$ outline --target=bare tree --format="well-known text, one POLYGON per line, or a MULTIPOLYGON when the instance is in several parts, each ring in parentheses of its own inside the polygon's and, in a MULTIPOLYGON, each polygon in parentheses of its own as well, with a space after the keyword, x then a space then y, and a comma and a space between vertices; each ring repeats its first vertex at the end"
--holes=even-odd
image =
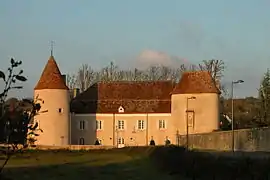
POLYGON ((110 64, 108 68, 109 70, 109 77, 110 81, 118 81, 119 79, 119 72, 117 64, 116 66, 114 62, 110 62, 110 64))
POLYGON ((178 82, 180 79, 180 75, 181 71, 180 68, 175 68, 177 69, 172 69, 171 76, 171 80, 174 82, 178 82))
POLYGON ((151 66, 148 70, 148 75, 149 81, 156 81, 160 79, 159 74, 159 67, 157 66, 151 66))
POLYGON ((160 69, 160 79, 163 80, 171 80, 172 78, 171 79, 172 72, 172 68, 170 68, 166 66, 161 66, 160 69))
POLYGON ((220 79, 224 76, 225 64, 223 60, 217 60, 211 59, 213 60, 203 60, 202 63, 199 64, 199 69, 201 70, 205 70, 209 71, 212 77, 216 80, 222 80, 220 79))
POLYGON ((72 89, 76 88, 77 80, 76 76, 73 74, 68 74, 67 76, 66 83, 67 81, 67 86, 71 89, 72 89))
POLYGON ((93 82, 95 79, 95 73, 93 69, 88 65, 87 64, 83 64, 79 70, 77 74, 76 81, 77 86, 78 86, 81 91, 85 91, 88 87, 90 87, 93 82))
POLYGON ((135 68, 132 74, 132 71, 131 74, 133 75, 132 80, 137 81, 144 79, 143 78, 143 72, 136 68, 135 68))
POLYGON ((183 64, 181 65, 180 65, 179 69, 180 73, 186 72, 189 71, 193 71, 198 70, 198 66, 193 64, 187 65, 183 64))
POLYGON ((223 79, 225 68, 225 64, 223 60, 217 60, 211 59, 213 60, 203 60, 202 63, 199 64, 199 68, 200 70, 204 70, 209 71, 209 72, 213 78, 216 82, 217 86, 220 90, 221 91, 223 96, 228 95, 228 93, 227 89, 224 84, 222 86, 221 81, 222 77, 223 79))
MULTIPOLYGON (((164 66, 152 66, 145 70, 140 70, 136 68, 128 70, 123 70, 119 69, 117 65, 112 62, 107 66, 103 68, 99 71, 95 71, 89 66, 85 64, 79 69, 78 76, 71 76, 73 75, 68 76, 68 83, 69 87, 74 87, 74 81, 78 87, 84 91, 95 82, 102 81, 108 82, 109 81, 153 81, 166 80, 170 80, 174 82, 178 82, 180 78, 182 73, 188 71, 202 70, 206 70, 210 72, 213 78, 219 81, 223 77, 223 73, 225 68, 223 60, 203 60, 201 64, 195 65, 194 64, 188 65, 184 65, 184 64, 177 68, 175 68, 164 66)), ((223 91, 225 93, 225 87, 223 91)))

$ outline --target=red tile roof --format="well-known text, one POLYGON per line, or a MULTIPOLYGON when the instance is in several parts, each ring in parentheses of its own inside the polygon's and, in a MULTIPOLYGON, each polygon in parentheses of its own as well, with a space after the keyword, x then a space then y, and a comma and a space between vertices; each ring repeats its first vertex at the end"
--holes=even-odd
POLYGON ((185 72, 183 73, 179 83, 177 84, 172 93, 173 94, 187 94, 206 93, 220 93, 219 89, 218 89, 214 80, 211 75, 208 71, 192 71, 190 72, 185 72))
POLYGON ((93 85, 87 90, 74 99, 71 105, 71 111, 78 113, 118 113, 118 109, 121 105, 125 109, 125 113, 170 113, 171 109, 171 100, 170 93, 173 89, 174 85, 171 81, 158 81, 154 82, 101 82, 93 85))
POLYGON ((141 82, 103 82, 97 83, 93 85, 88 89, 84 92, 79 95, 72 101, 71 106, 71 112, 80 113, 118 113, 118 109, 121 105, 124 109, 124 113, 171 113, 171 94, 201 93, 220 93, 216 85, 209 72, 205 71, 196 71, 194 72, 189 72, 183 73, 182 77, 180 81, 176 86, 170 81, 141 82))
POLYGON ((61 75, 60 71, 55 60, 53 56, 50 56, 50 57, 43 71, 39 81, 34 89, 34 90, 49 89, 63 89, 67 90, 69 89, 66 85, 64 80, 61 75))
POLYGON ((106 100, 110 99, 115 100, 129 99, 134 100, 139 99, 139 100, 162 99, 170 99, 170 92, 172 91, 174 84, 170 81, 141 81, 137 82, 133 81, 116 81, 112 82, 99 82, 93 85, 84 92, 77 97, 77 99, 90 100, 88 99, 94 100, 92 99, 106 100))

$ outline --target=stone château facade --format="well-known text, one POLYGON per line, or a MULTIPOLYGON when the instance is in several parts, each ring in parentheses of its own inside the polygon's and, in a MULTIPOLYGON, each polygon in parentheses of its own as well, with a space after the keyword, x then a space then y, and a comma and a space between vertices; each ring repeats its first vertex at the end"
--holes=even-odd
POLYGON ((90 87, 85 91, 70 99, 70 92, 53 56, 51 56, 42 73, 41 77, 34 90, 34 95, 41 99, 41 108, 49 112, 41 114, 36 117, 40 127, 43 131, 37 139, 37 145, 53 145, 57 146, 66 145, 78 145, 76 144, 94 145, 97 140, 103 145, 123 147, 124 146, 140 146, 149 145, 150 141, 154 140, 156 145, 163 145, 168 138, 171 143, 176 143, 176 135, 190 133, 192 134, 210 132, 219 129, 219 96, 220 92, 208 71, 196 71, 183 73, 179 83, 176 84, 171 81, 137 82, 128 82, 124 81, 114 82, 98 82, 90 87))

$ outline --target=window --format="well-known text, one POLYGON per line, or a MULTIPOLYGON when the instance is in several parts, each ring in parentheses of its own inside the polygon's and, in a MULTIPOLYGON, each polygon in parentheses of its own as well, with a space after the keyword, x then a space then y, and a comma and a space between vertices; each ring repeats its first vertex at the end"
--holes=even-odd
POLYGON ((63 111, 62 107, 61 109, 60 107, 58 110, 59 113, 62 113, 63 111))
POLYGON ((79 141, 79 145, 84 145, 85 143, 84 138, 80 138, 79 141))
POLYGON ((124 120, 118 120, 118 129, 120 130, 124 130, 124 120))
POLYGON ((124 143, 124 138, 120 137, 119 139, 118 137, 118 144, 123 145, 124 143))
POLYGON ((166 128, 166 124, 165 120, 159 120, 159 129, 165 129, 166 128))
POLYGON ((140 130, 144 130, 145 128, 144 120, 138 120, 137 124, 137 128, 140 130))
POLYGON ((96 122, 96 130, 101 130, 102 128, 102 121, 98 120, 96 122))
POLYGON ((120 113, 123 113, 124 111, 124 109, 121 105, 118 109, 119 114, 120 113))
POLYGON ((84 122, 83 120, 79 122, 79 126, 80 130, 84 130, 85 128, 85 120, 84 122))
POLYGON ((187 113, 188 123, 188 127, 193 127, 194 125, 194 112, 192 111, 188 111, 187 113))

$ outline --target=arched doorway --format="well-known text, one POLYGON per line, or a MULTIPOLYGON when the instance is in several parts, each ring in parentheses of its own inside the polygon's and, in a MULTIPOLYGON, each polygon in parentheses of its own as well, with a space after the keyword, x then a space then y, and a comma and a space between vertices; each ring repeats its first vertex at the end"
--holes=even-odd
POLYGON ((79 145, 84 145, 85 143, 85 142, 84 138, 80 138, 79 141, 79 145))

